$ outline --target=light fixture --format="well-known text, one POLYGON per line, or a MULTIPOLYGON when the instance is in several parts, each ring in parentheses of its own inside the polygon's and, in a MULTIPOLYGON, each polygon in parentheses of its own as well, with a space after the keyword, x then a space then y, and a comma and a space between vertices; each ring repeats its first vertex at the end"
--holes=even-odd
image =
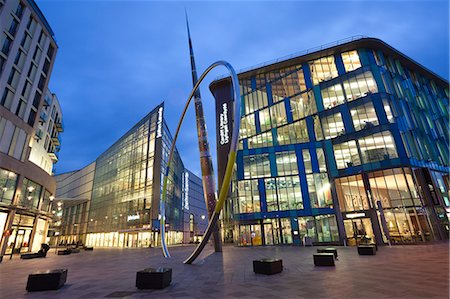
POLYGON ((55 198, 52 194, 49 198, 50 201, 53 201, 55 198))
POLYGON ((201 219, 203 220, 207 217, 205 215, 201 215, 201 219))
POLYGON ((30 200, 32 199, 32 196, 28 196, 27 199, 30 200))
POLYGON ((35 188, 32 186, 28 186, 30 187, 27 187, 28 192, 33 192, 35 188))

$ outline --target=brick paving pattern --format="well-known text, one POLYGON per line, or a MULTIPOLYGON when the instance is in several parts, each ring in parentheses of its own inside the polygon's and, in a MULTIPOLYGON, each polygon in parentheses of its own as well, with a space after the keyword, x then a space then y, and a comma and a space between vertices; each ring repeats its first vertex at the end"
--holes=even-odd
POLYGON ((91 252, 84 252, 63 256, 56 256, 53 248, 45 259, 21 260, 16 256, 10 261, 6 255, 0 266, 0 298, 144 298, 378 298, 449 298, 449 243, 436 243, 427 245, 380 247, 376 256, 359 256, 355 247, 337 247, 339 256, 335 267, 315 267, 313 263, 313 255, 319 247, 303 247, 281 246, 246 248, 225 246, 223 254, 214 254, 211 246, 205 249, 205 253, 192 265, 185 265, 181 262, 194 250, 194 246, 182 246, 170 248, 172 259, 163 259, 160 248, 136 249, 106 249, 96 248, 91 252), (37 270, 51 269, 68 268, 67 283, 61 290, 27 293, 25 289, 28 274, 37 270), (135 288, 136 272, 148 267, 169 267, 173 269, 172 284, 163 290, 139 290, 135 288), (282 258, 284 268, 282 273, 270 276, 253 274, 252 261, 261 258, 282 258))

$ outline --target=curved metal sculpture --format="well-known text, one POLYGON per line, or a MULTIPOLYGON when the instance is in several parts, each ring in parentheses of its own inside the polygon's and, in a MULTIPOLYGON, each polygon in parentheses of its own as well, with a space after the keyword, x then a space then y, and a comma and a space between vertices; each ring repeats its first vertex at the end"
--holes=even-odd
POLYGON ((170 150, 168 160, 166 171, 163 181, 162 198, 161 197, 160 212, 161 216, 160 220, 161 240, 162 248, 164 256, 168 258, 170 256, 165 239, 165 202, 167 195, 167 187, 168 175, 170 171, 170 166, 179 132, 187 110, 196 91, 206 75, 214 68, 221 65, 225 66, 229 70, 231 77, 233 90, 234 104, 233 127, 231 139, 230 148, 226 170, 221 188, 219 193, 219 197, 213 214, 209 219, 209 223, 202 240, 191 255, 183 263, 191 264, 198 256, 206 245, 218 221, 220 213, 223 207, 229 189, 233 167, 236 159, 236 153, 239 134, 240 120, 241 100, 238 77, 232 66, 227 61, 217 61, 209 66, 202 74, 192 90, 189 96, 179 121, 170 150))

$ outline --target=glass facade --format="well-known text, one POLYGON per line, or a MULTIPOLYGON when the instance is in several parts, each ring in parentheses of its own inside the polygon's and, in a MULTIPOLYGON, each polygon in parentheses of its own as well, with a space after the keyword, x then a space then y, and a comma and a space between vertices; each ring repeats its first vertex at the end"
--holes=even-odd
MULTIPOLYGON (((244 246, 283 244, 336 243, 354 245, 368 240, 372 242, 411 243, 448 238, 448 225, 436 222, 432 213, 442 220, 448 218, 444 209, 450 205, 448 188, 449 158, 449 98, 448 83, 400 54, 394 49, 381 42, 376 48, 362 40, 353 43, 355 48, 337 46, 331 51, 321 51, 241 74, 240 79, 243 103, 240 142, 230 200, 232 208, 227 216, 233 226, 223 227, 227 235, 233 235, 234 243, 244 246), (431 201, 420 190, 431 193, 431 201)), ((215 92, 218 80, 210 86, 219 104, 230 100, 215 92)), ((222 144, 219 148, 219 173, 223 171, 220 153, 222 144)))

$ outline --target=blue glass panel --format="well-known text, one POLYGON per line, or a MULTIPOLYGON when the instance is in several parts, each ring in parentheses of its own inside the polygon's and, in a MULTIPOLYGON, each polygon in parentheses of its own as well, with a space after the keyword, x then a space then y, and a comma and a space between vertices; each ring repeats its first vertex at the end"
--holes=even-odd
POLYGON ((313 86, 311 79, 311 75, 308 63, 303 63, 302 65, 302 69, 304 73, 305 84, 306 84, 307 89, 311 89, 313 86))
POLYGON ((334 55, 335 59, 335 62, 339 76, 344 75, 345 73, 345 69, 343 64, 342 57, 339 52, 339 54, 334 55))
POLYGON ((323 102, 322 99, 321 95, 320 88, 319 86, 314 86, 313 89, 314 95, 316 102, 318 112, 320 112, 324 110, 323 102))

